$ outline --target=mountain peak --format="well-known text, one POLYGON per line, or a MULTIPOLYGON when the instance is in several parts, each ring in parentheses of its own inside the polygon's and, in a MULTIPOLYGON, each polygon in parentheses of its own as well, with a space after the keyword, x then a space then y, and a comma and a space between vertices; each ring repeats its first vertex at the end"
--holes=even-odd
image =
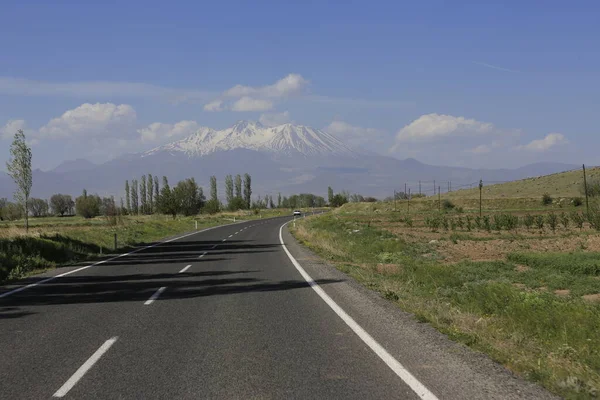
POLYGON ((306 157, 334 155, 356 156, 355 151, 330 134, 314 128, 288 123, 273 127, 264 127, 260 122, 240 120, 229 128, 218 131, 208 128, 201 128, 195 134, 183 139, 154 149, 144 153, 142 157, 162 152, 166 152, 172 154, 183 153, 190 157, 202 156, 216 152, 238 149, 244 149, 289 156, 298 155, 306 157))

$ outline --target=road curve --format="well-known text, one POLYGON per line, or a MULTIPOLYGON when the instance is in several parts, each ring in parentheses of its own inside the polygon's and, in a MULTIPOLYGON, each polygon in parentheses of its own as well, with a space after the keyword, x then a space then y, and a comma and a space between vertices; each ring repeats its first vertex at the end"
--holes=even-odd
MULTIPOLYGON (((402 399, 529 398, 553 398, 546 391, 515 378, 490 360, 453 343, 316 258, 312 253, 297 245, 284 227, 281 232, 286 249, 280 243, 280 228, 290 218, 276 218, 229 225, 197 233, 150 247, 0 298, 0 399, 35 399, 52 398, 94 399, 117 398, 129 399, 266 398, 398 398, 402 399), (389 366, 395 362, 404 370, 403 375, 389 366), (373 342, 356 333, 361 328, 373 342), (373 347, 376 342, 390 359, 373 347), (306 282, 307 277, 314 279, 313 288, 306 282), (298 259, 296 267, 290 257, 298 259)), ((54 276, 75 268, 52 272, 54 276)), ((43 278, 34 277, 26 284, 43 278)))

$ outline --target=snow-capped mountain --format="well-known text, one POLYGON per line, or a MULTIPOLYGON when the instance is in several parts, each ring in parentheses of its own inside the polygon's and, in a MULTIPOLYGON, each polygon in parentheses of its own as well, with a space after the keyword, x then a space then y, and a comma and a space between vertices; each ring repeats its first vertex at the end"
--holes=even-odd
POLYGON ((285 156, 300 155, 305 157, 334 155, 343 156, 355 156, 355 151, 332 135, 321 130, 299 125, 285 124, 273 127, 265 127, 258 122, 246 121, 240 121, 229 128, 218 131, 210 128, 202 127, 195 133, 188 137, 143 153, 142 157, 153 155, 158 153, 185 154, 189 157, 204 156, 220 151, 243 149, 272 153, 285 156))

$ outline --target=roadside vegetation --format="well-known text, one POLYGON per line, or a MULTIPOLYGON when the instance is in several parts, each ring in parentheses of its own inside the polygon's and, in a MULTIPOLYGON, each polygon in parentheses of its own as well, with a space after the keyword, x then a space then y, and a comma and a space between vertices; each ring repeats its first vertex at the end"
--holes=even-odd
POLYGON ((600 208, 592 196, 589 216, 579 193, 570 198, 556 198, 538 191, 536 198, 485 198, 479 216, 479 199, 450 197, 412 199, 408 208, 408 200, 370 203, 349 203, 325 215, 300 221, 292 230, 295 237, 355 279, 416 316, 418 320, 430 323, 451 338, 488 354, 514 372, 536 382, 567 398, 596 398, 600 393, 600 252, 600 208))

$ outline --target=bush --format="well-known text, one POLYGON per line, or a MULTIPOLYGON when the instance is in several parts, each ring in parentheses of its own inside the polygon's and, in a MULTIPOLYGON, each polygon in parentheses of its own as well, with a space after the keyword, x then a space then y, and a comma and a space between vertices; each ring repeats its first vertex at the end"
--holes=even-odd
POLYGON ((491 232, 492 228, 490 218, 488 215, 485 215, 483 218, 483 224, 485 228, 485 229, 488 233, 491 232))
POLYGON ((547 215, 547 222, 553 232, 555 232, 558 225, 558 218, 556 214, 552 213, 551 213, 547 215))
POLYGON ((413 221, 411 217, 409 216, 408 215, 405 219, 406 226, 410 228, 414 227, 413 226, 413 221))
POLYGON ((598 231, 600 231, 600 208, 596 205, 590 207, 588 217, 588 221, 593 228, 598 231))
MULTIPOLYGON (((600 196, 600 180, 596 179, 590 179, 587 183, 587 195, 590 197, 595 197, 600 196)), ((581 184, 581 188, 580 192, 585 196, 585 187, 583 181, 581 184)))
POLYGON ((100 211, 101 201, 100 197, 96 195, 88 195, 84 189, 82 196, 76 198, 75 205, 76 209, 76 213, 86 219, 93 218, 100 215, 100 211))
POLYGON ((457 226, 459 229, 463 229, 464 225, 464 222, 462 217, 458 217, 457 222, 456 221, 457 226))
POLYGON ((524 217, 523 222, 525 226, 528 230, 534 225, 535 219, 532 215, 528 214, 524 217))
POLYGON ((570 213, 570 218, 574 225, 581 230, 583 228, 583 224, 585 220, 584 215, 581 213, 574 211, 570 213))
POLYGON ((508 214, 506 215, 505 216, 505 226, 507 230, 513 230, 517 229, 519 224, 519 220, 518 216, 508 214))
POLYGON ((545 222, 543 215, 537 215, 535 221, 536 225, 538 229, 543 230, 544 226, 544 222, 545 222))
POLYGON ((482 218, 480 216, 476 216, 474 221, 475 223, 476 228, 480 230, 481 228, 482 230, 483 223, 482 218))
POLYGON ((493 217, 493 223, 495 230, 500 231, 504 225, 504 216, 501 214, 495 214, 493 217))
POLYGON ((455 207, 454 203, 447 199, 446 199, 442 201, 442 208, 445 210, 451 210, 455 208, 455 207))
POLYGON ((575 197, 577 198, 573 198, 572 201, 573 206, 578 207, 582 206, 584 201, 582 197, 575 197))
POLYGON ((560 216, 560 218, 561 222, 565 229, 569 229, 568 228, 570 221, 568 214, 567 214, 564 212, 562 212, 560 216))
POLYGON ((452 231, 455 231, 457 227, 457 225, 456 220, 452 218, 451 220, 450 218, 450 227, 452 231))
POLYGON ((213 214, 218 213, 221 209, 221 205, 219 201, 216 201, 212 199, 207 201, 206 202, 202 210, 203 213, 213 214))
POLYGON ((445 231, 448 231, 449 229, 449 223, 447 218, 445 217, 447 216, 441 216, 441 224, 445 231))
POLYGON ((471 216, 466 216, 466 227, 469 232, 471 231, 473 226, 472 225, 472 220, 471 216))
POLYGON ((549 205, 551 205, 553 201, 552 197, 547 193, 545 193, 542 198, 542 204, 546 206, 549 205))

